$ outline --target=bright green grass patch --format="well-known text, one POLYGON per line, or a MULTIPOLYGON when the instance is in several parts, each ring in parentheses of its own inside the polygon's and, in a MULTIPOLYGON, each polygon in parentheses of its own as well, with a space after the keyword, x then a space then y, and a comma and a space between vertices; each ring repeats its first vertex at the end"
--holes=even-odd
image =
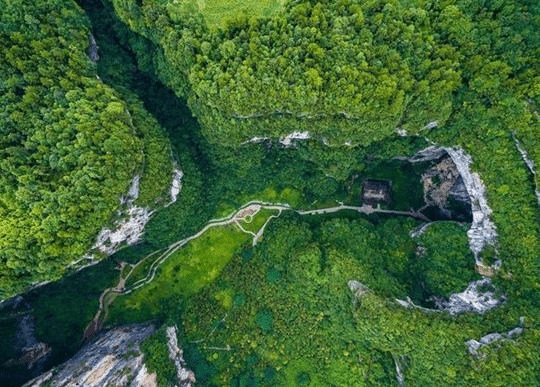
POLYGON ((133 270, 130 275, 126 283, 126 287, 128 287, 136 283, 136 282, 145 278, 149 271, 151 266, 155 260, 159 258, 161 253, 162 253, 166 250, 162 250, 155 254, 144 256, 141 260, 133 270))
MULTIPOLYGON (((285 0, 188 0, 181 3, 194 5, 204 16, 206 21, 210 27, 224 27, 227 19, 237 16, 243 12, 250 16, 263 17, 268 17, 277 14, 283 7, 285 0)), ((172 8, 175 5, 168 5, 172 8)))
POLYGON ((162 304, 168 300, 177 299, 194 294, 216 278, 234 255, 251 237, 247 234, 242 232, 235 226, 228 226, 212 228, 202 235, 174 253, 160 266, 153 281, 139 289, 123 297, 111 307, 111 320, 116 320, 148 318, 159 315, 162 308, 162 304))

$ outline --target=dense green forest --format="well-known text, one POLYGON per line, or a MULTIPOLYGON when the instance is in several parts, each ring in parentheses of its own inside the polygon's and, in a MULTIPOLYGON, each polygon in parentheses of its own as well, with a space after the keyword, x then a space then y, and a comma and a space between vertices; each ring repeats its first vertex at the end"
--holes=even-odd
MULTIPOLYGON (((486 185, 486 196, 498 234, 497 241, 480 254, 486 263, 503 262, 491 280, 503 304, 485 314, 465 313, 458 316, 399 306, 394 299, 407 299, 427 309, 479 278, 467 237, 468 222, 438 221, 414 239, 409 233, 421 224, 417 219, 349 213, 315 216, 284 213, 270 223, 259 244, 253 247, 250 235, 277 211, 263 211, 241 231, 232 225, 212 229, 175 252, 157 269, 155 280, 112 302, 106 325, 147 321, 179 325, 188 367, 194 370, 200 385, 262 386, 285 385, 396 385, 396 363, 409 385, 538 385, 540 372, 540 209, 534 190, 540 186, 540 174, 529 171, 515 140, 538 169, 540 158, 540 6, 535 1, 325 0, 274 1, 114 0, 0 0, 0 300, 20 292, 35 283, 65 277, 68 265, 88 252, 101 228, 111 224, 134 175, 142 175, 138 205, 155 209, 140 244, 122 249, 101 264, 24 295, 36 323, 38 339, 53 346, 51 365, 72 355, 97 305, 100 292, 114 282, 116 263, 140 264, 126 286, 145 279, 153 261, 145 257, 201 230, 210 219, 225 217, 250 200, 286 203, 297 209, 327 208, 342 203, 359 206, 363 178, 392 180, 393 199, 384 209, 406 211, 424 206, 420 176, 431 164, 411 164, 394 158, 409 157, 431 144, 461 148, 473 158, 472 168, 486 185), (482 348, 480 356, 470 356, 464 342, 495 332, 506 332, 520 325, 524 334, 482 348), (177 202, 165 208, 174 160, 185 175, 177 202), (311 139, 285 147, 278 140, 292 132, 308 132, 311 139), (360 292, 347 286, 351 279, 367 287, 360 292), (246 142, 255 137, 267 139, 260 143, 246 142)), ((174 384, 175 372, 167 357, 163 328, 143 345, 150 371, 157 371, 160 385, 174 384)), ((15 335, 18 315, 0 311, 0 341, 15 335)), ((20 374, 9 383, 15 385, 27 376, 20 374)), ((2 363, 14 355, 6 350, 2 363)))
POLYGON ((486 103, 492 104, 501 97, 517 94, 522 105, 527 97, 535 101, 538 96, 538 37, 534 28, 538 21, 537 8, 526 4, 471 1, 452 2, 346 1, 290 1, 284 11, 271 17, 250 17, 241 14, 228 18, 225 29, 208 28, 202 15, 198 16, 191 2, 145 1, 141 7, 134 0, 113 2, 117 14, 132 28, 160 46, 156 58, 159 76, 179 94, 188 97, 192 110, 197 116, 209 141, 234 146, 255 136, 282 136, 295 130, 307 130, 318 138, 323 137, 332 144, 354 143, 363 144, 390 136, 401 126, 416 134, 431 121, 443 126, 457 107, 456 97, 468 88, 486 103))
POLYGON ((135 174, 145 173, 147 178, 141 182, 141 204, 151 204, 170 179, 170 147, 162 129, 134 97, 124 96, 100 81, 87 53, 90 42, 90 25, 80 8, 72 2, 44 1, 38 4, 28 1, 1 1, 0 35, 2 50, 0 57, 1 85, 0 142, 0 299, 23 289, 30 284, 60 278, 69 263, 78 259, 88 251, 101 227, 107 224, 135 174))

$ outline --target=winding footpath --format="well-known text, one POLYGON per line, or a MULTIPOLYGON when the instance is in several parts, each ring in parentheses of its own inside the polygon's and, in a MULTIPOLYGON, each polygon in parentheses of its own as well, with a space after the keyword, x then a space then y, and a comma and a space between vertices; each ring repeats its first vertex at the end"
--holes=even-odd
POLYGON ((137 264, 133 265, 124 262, 120 262, 120 272, 118 284, 114 287, 105 289, 100 297, 98 310, 94 318, 87 327, 84 333, 82 341, 87 340, 100 330, 107 317, 108 307, 117 296, 128 294, 151 282, 155 277, 157 270, 171 255, 191 241, 198 238, 211 228, 235 224, 241 231, 253 236, 253 246, 255 246, 263 234, 266 227, 272 219, 277 218, 285 211, 293 211, 300 215, 320 215, 334 213, 345 210, 354 211, 368 215, 377 213, 391 215, 412 217, 430 222, 428 218, 419 211, 402 211, 386 210, 365 205, 361 206, 351 206, 341 203, 337 206, 311 210, 296 210, 286 203, 274 203, 259 201, 250 201, 231 214, 227 216, 210 220, 200 231, 191 236, 175 242, 166 248, 155 251, 140 260, 137 264), (270 215, 265 222, 257 232, 249 231, 242 227, 241 222, 248 224, 261 209, 272 210, 278 210, 277 214, 270 215), (145 277, 137 281, 126 289, 125 285, 137 267, 161 252, 162 252, 151 264, 145 277), (124 277, 124 269, 128 265, 132 267, 124 277))
MULTIPOLYGON (((155 277, 157 269, 174 253, 189 242, 199 237, 211 228, 236 224, 240 230, 253 236, 253 246, 255 246, 262 235, 267 225, 271 220, 280 216, 283 211, 293 211, 300 215, 319 215, 339 212, 345 210, 350 210, 369 215, 376 213, 400 216, 407 216, 417 218, 428 222, 431 220, 418 211, 398 211, 375 208, 366 205, 360 206, 352 206, 341 204, 338 206, 320 209, 310 210, 296 210, 286 203, 273 203, 258 201, 250 201, 241 207, 235 212, 225 217, 214 219, 209 221, 206 226, 197 233, 187 238, 178 241, 170 245, 165 252, 158 257, 150 267, 147 275, 122 292, 123 294, 127 294, 151 282, 155 277), (246 218, 255 216, 261 209, 274 210, 278 211, 278 215, 271 215, 257 232, 247 231, 240 225, 240 221, 246 221, 246 218)), ((127 280, 133 271, 131 271, 126 278, 127 280)))

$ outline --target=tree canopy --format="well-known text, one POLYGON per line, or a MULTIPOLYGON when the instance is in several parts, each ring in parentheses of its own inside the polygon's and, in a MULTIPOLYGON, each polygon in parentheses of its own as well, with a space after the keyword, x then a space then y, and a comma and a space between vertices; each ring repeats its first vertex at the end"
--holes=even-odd
POLYGON ((90 43, 89 23, 80 8, 72 2, 46 0, 38 2, 1 0, 0 43, 2 50, 0 57, 0 133, 0 299, 32 283, 60 278, 68 264, 84 255, 92 244, 100 228, 110 221, 114 209, 118 208, 120 196, 126 191, 134 174, 138 173, 143 163, 145 142, 138 135, 134 122, 142 126, 145 119, 135 107, 133 118, 128 105, 119 94, 98 79, 95 66, 86 54, 90 43))

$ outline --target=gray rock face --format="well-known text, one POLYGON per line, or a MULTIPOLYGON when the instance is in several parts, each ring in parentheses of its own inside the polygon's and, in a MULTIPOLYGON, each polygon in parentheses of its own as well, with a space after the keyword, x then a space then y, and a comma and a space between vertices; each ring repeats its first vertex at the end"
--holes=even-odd
POLYGON ((514 140, 516 147, 517 148, 521 155, 523 160, 532 174, 535 179, 535 193, 537 198, 537 202, 540 206, 540 187, 539 187, 537 182, 536 181, 536 173, 535 166, 534 162, 530 159, 529 158, 528 154, 525 150, 522 145, 518 140, 513 132, 512 136, 514 140))
MULTIPOLYGON (((497 341, 504 340, 510 340, 523 333, 523 327, 517 327, 507 332, 502 334, 498 333, 494 333, 488 334, 484 336, 477 341, 473 339, 469 340, 465 343, 468 348, 468 352, 475 357, 482 356, 477 352, 481 347, 485 346, 497 341)), ((523 324, 523 320, 524 319, 520 318, 521 324, 523 324)))
POLYGON ((429 161, 436 160, 442 157, 447 154, 446 149, 441 147, 434 146, 430 146, 418 152, 413 156, 409 158, 397 158, 400 159, 404 159, 408 161, 413 163, 429 161))
POLYGON ((2 343, 7 349, 10 345, 16 355, 2 365, 6 367, 17 366, 24 366, 27 370, 27 375, 32 376, 38 375, 43 371, 50 356, 52 349, 49 345, 38 340, 35 335, 36 328, 34 319, 31 314, 30 305, 26 302, 22 296, 18 295, 0 304, 0 311, 6 312, 6 314, 12 313, 17 316, 16 319, 18 325, 12 343, 2 343))
POLYGON ((495 226, 490 219, 491 210, 487 203, 485 196, 485 187, 478 174, 471 172, 470 167, 472 163, 472 158, 461 149, 456 149, 432 146, 420 151, 412 157, 407 160, 410 162, 419 162, 436 160, 448 154, 452 160, 459 174, 459 178, 455 182, 450 192, 455 199, 462 201, 466 201, 471 203, 473 219, 471 227, 468 233, 470 247, 474 254, 477 263, 482 264, 479 254, 486 245, 494 243, 497 235, 495 226))
POLYGON ((452 197, 457 200, 465 203, 470 204, 470 198, 462 178, 453 161, 449 156, 443 156, 434 166, 422 174, 422 181, 424 189, 424 200, 427 205, 434 205, 438 207, 442 210, 447 207, 448 198, 452 197))
POLYGON ((167 327, 166 332, 168 348, 169 358, 174 362, 177 372, 177 378, 179 383, 179 387, 192 387, 196 381, 194 373, 186 368, 186 363, 183 358, 183 350, 178 347, 177 334, 177 329, 175 325, 171 327, 167 327))
POLYGON ((450 157, 459 175, 453 182, 449 192, 452 197, 458 201, 470 203, 472 208, 473 221, 470 229, 468 233, 470 247, 474 254, 477 264, 482 264, 479 254, 486 245, 494 243, 497 235, 495 226, 490 219, 491 210, 487 203, 485 195, 485 187, 478 174, 471 172, 470 167, 472 163, 472 158, 461 149, 456 149, 433 146, 427 148, 418 152, 412 157, 407 159, 411 163, 437 160, 446 155, 450 157))
POLYGON ((85 346, 72 358, 58 367, 28 382, 24 386, 45 386, 66 387, 85 386, 89 387, 106 386, 157 387, 156 374, 148 374, 144 363, 144 359, 139 347, 141 342, 153 333, 155 329, 152 325, 131 325, 112 329, 100 335, 93 341, 85 346))
POLYGON ((173 179, 171 184, 170 193, 170 202, 165 205, 165 207, 167 207, 172 204, 176 202, 178 194, 180 193, 182 187, 182 183, 183 173, 180 169, 176 168, 175 168, 173 172, 173 179))
POLYGON ((471 282, 463 292, 459 293, 455 293, 450 296, 448 301, 443 301, 439 303, 439 306, 445 309, 451 314, 457 314, 465 312, 470 312, 483 313, 499 305, 504 299, 496 299, 494 292, 490 290, 482 291, 478 288, 491 286, 491 281, 488 277, 481 280, 471 282))
POLYGON ((449 193, 451 197, 452 197, 457 201, 466 203, 470 203, 470 198, 468 193, 467 188, 464 183, 463 179, 460 175, 456 181, 449 193))
MULTIPOLYGON (((494 243, 497 235, 495 226, 490 219, 491 210, 488 205, 485 195, 485 187, 478 174, 471 172, 470 167, 473 159, 461 149, 456 149, 431 146, 418 152, 412 157, 407 159, 411 163, 438 160, 448 155, 451 159, 459 175, 455 176, 449 168, 443 168, 446 174, 451 176, 452 186, 448 193, 456 200, 471 204, 473 219, 471 227, 467 233, 469 240, 469 245, 474 254, 477 267, 484 267, 479 254, 486 245, 494 243)), ((491 285, 489 277, 478 281, 472 281, 463 292, 452 294, 448 300, 436 300, 439 308, 447 311, 451 314, 457 314, 470 311, 482 313, 500 304, 504 299, 496 299, 493 291, 481 291, 480 288, 491 285)), ((410 232, 411 237, 418 237, 433 223, 428 223, 410 232)), ((414 306, 411 302, 399 300, 400 305, 407 307, 414 306)), ((500 266, 500 261, 496 264, 500 266)))
POLYGON ((127 209, 118 213, 118 216, 122 216, 125 220, 121 221, 117 221, 113 230, 105 228, 100 231, 95 244, 92 248, 108 255, 111 255, 118 250, 123 243, 130 245, 136 244, 142 236, 146 224, 154 212, 149 209, 136 206, 133 202, 139 197, 139 186, 140 176, 135 176, 129 189, 128 194, 120 199, 120 204, 127 205, 127 209))
POLYGON ((495 226, 490 219, 491 210, 487 203, 485 195, 486 188, 480 179, 479 175, 470 171, 470 166, 472 162, 472 158, 461 149, 456 150, 449 148, 444 148, 448 153, 456 165, 470 198, 472 209, 473 221, 470 229, 468 233, 470 247, 474 254, 477 263, 482 264, 479 254, 486 245, 494 243, 497 235, 495 226))
POLYGON ((97 43, 93 35, 91 33, 89 36, 90 45, 88 49, 88 55, 90 59, 93 63, 97 63, 99 59, 98 48, 97 43))
POLYGON ((17 352, 22 353, 21 357, 13 362, 13 364, 23 364, 27 365, 29 369, 33 367, 35 363, 43 362, 51 352, 51 347, 44 343, 37 340, 35 336, 35 322, 30 314, 26 314, 21 318, 19 320, 19 326, 16 335, 16 339, 13 347, 17 352))

